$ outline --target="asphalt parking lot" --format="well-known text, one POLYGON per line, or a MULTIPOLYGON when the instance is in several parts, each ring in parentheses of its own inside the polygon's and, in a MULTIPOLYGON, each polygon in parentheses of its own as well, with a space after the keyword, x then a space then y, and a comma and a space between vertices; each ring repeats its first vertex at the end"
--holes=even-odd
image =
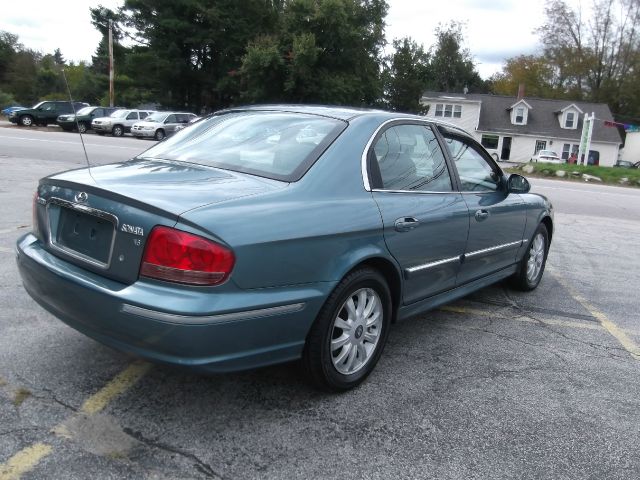
MULTIPOLYGON (((352 392, 336 395, 322 393, 309 387, 295 363, 243 373, 205 377, 159 365, 152 365, 102 346, 67 327, 35 304, 22 289, 14 258, 15 239, 30 228, 32 195, 40 176, 85 164, 77 134, 0 128, 0 335, 0 479, 107 479, 400 478, 489 479, 497 478, 622 479, 640 478, 640 346, 640 318, 638 307, 640 280, 640 190, 534 179, 533 190, 548 196, 556 207, 556 229, 545 275, 538 289, 525 295, 499 283, 440 309, 395 325, 380 363, 367 382, 352 392)), ((149 147, 152 142, 88 135, 85 139, 90 157, 102 162, 126 159, 149 147)))

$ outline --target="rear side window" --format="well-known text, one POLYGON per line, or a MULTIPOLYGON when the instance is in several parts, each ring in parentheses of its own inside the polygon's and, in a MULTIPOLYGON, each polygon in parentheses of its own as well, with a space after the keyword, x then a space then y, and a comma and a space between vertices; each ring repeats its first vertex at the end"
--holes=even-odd
POLYGON ((316 115, 286 112, 246 111, 225 113, 208 118, 199 122, 189 129, 184 129, 169 139, 156 145, 144 153, 144 158, 154 158, 185 161, 287 181, 295 181, 299 179, 333 140, 337 137, 347 124, 340 120, 316 115))
POLYGON ((452 185, 450 176, 443 153, 433 131, 427 126, 411 124, 393 126, 384 131, 375 142, 372 148, 374 177, 373 182, 376 187, 387 190, 444 192, 452 191, 452 185))

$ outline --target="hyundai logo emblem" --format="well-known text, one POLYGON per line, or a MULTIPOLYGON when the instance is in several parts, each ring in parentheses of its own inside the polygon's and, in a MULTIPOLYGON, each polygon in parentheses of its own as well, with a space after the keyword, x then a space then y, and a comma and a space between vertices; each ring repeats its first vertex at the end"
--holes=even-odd
POLYGON ((88 199, 88 194, 85 192, 80 192, 75 195, 75 201, 79 203, 83 203, 87 201, 88 199))

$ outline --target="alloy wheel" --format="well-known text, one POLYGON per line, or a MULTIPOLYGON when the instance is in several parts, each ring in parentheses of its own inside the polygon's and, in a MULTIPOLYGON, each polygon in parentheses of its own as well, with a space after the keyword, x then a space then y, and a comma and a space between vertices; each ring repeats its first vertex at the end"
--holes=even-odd
POLYGON ((532 241, 529 253, 529 258, 527 262, 527 278, 530 282, 534 282, 540 274, 544 262, 545 250, 545 240, 542 233, 538 233, 532 241))
POLYGON ((373 356, 380 339, 384 316, 382 302, 377 292, 370 288, 362 288, 349 295, 339 310, 333 322, 330 344, 331 361, 338 372, 344 375, 351 375, 366 366, 373 356))

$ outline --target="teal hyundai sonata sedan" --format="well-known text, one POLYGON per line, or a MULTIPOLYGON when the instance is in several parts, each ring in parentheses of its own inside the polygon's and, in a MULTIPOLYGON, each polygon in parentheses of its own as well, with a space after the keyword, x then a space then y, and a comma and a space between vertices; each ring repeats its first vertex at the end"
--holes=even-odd
POLYGON ((274 105, 222 110, 183 130, 129 161, 69 171, 41 179, 33 198, 33 230, 17 241, 17 261, 25 289, 40 305, 73 328, 109 346, 156 361, 215 372, 230 372, 300 359, 313 383, 330 390, 346 390, 359 384, 371 373, 380 357, 392 324, 509 277, 515 288, 532 291, 541 281, 553 232, 553 210, 547 198, 532 193, 525 177, 505 173, 471 136, 457 127, 412 115, 337 107, 274 105))

